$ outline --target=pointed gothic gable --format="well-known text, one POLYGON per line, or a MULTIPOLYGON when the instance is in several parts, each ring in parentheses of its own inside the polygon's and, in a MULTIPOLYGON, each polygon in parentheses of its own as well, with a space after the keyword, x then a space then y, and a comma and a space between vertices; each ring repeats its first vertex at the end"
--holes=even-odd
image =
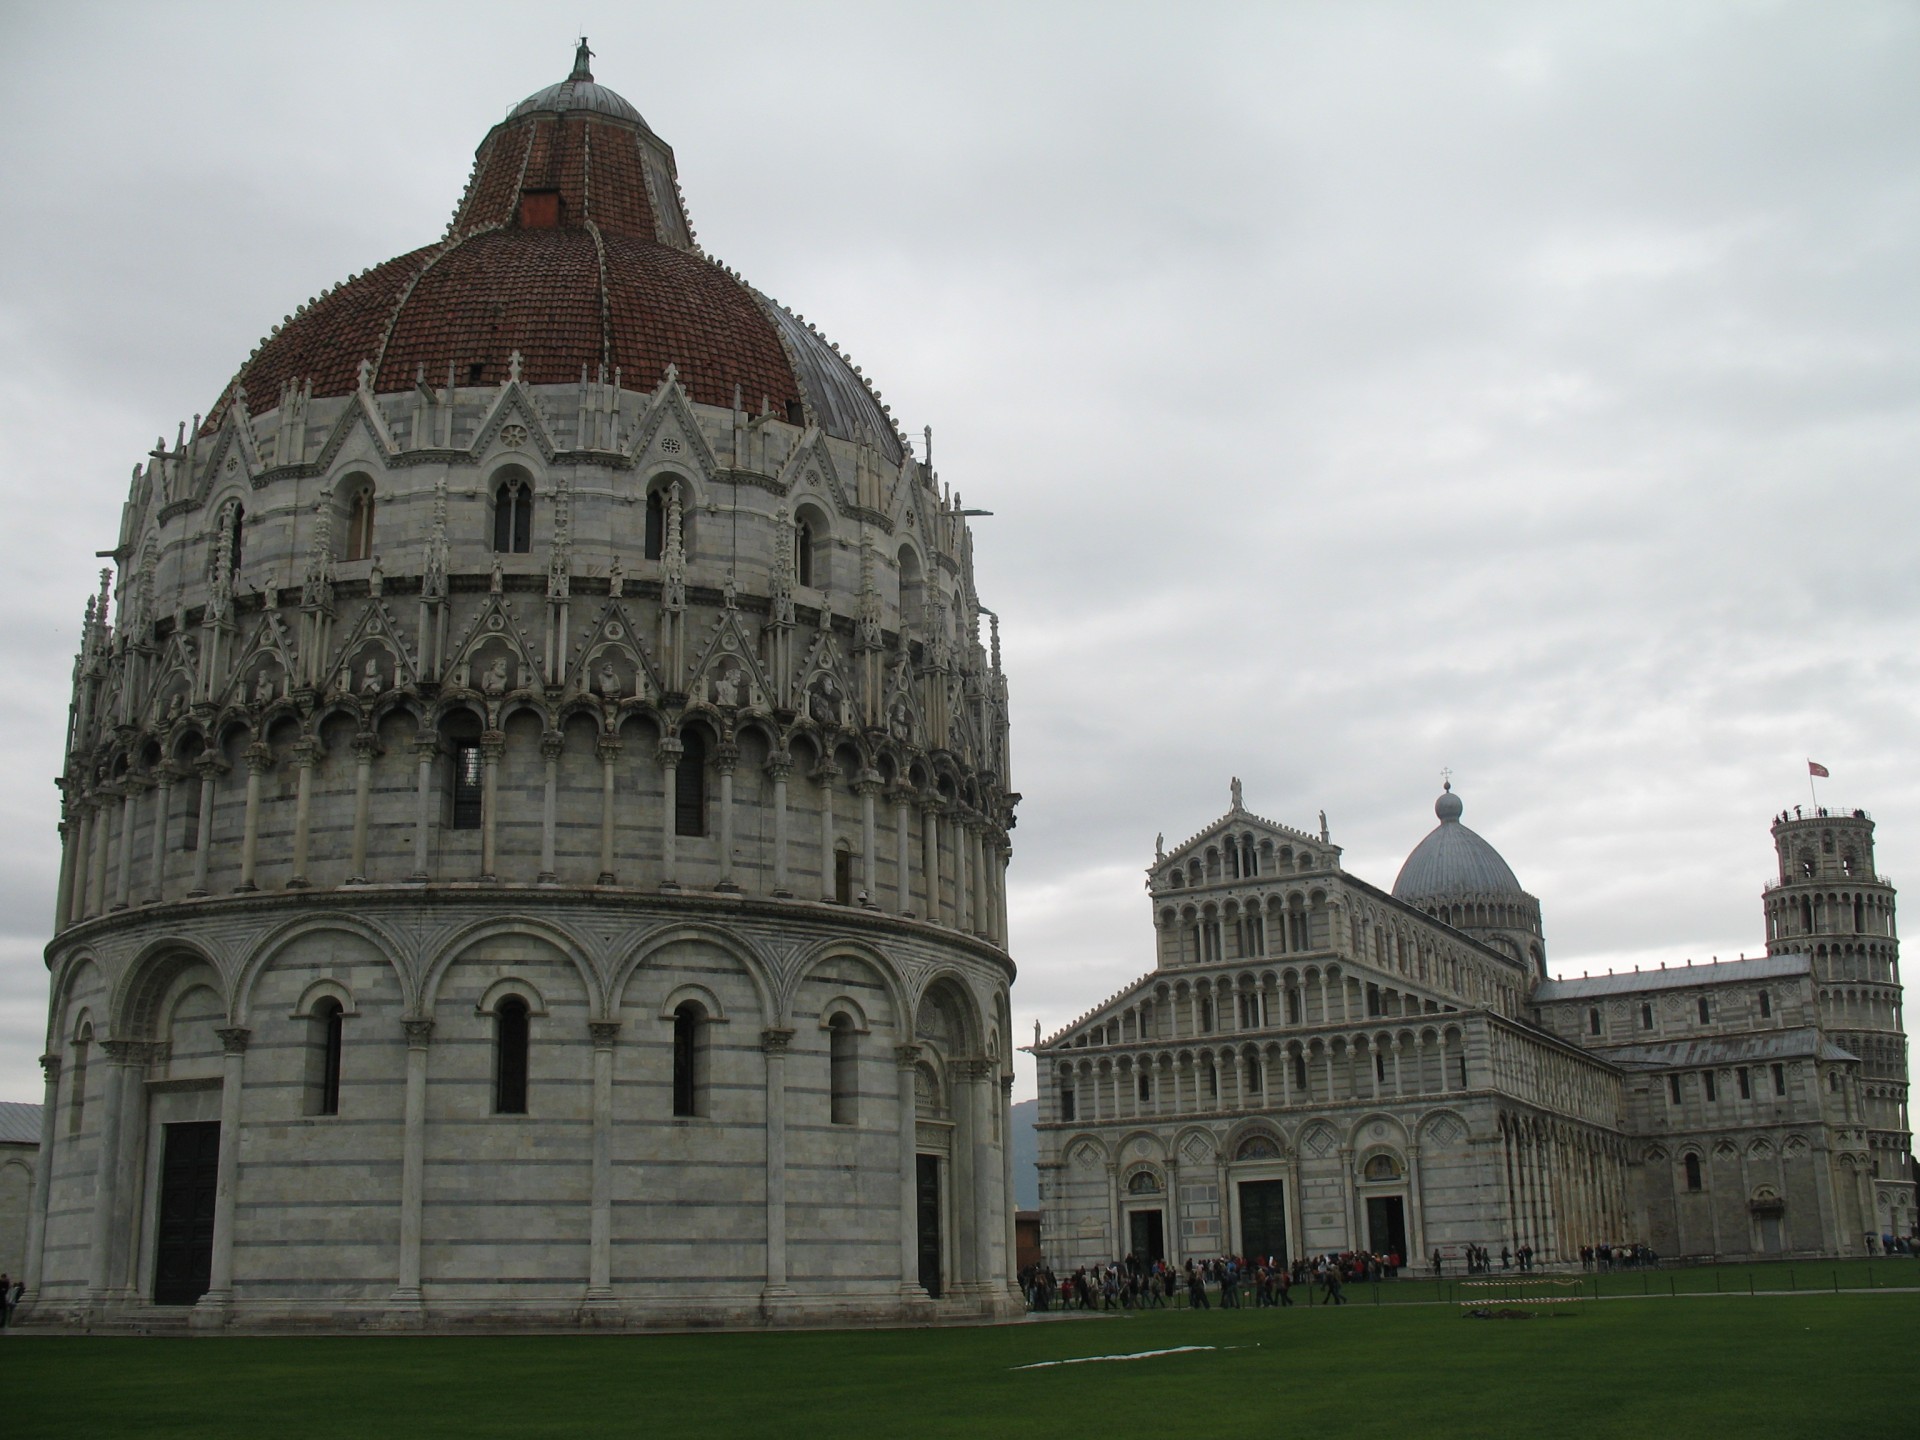
POLYGON ((883 686, 882 712, 886 728, 894 740, 904 744, 919 744, 925 733, 925 718, 918 696, 918 691, 909 654, 903 649, 897 652, 883 686))
POLYGON ((245 644, 238 649, 239 658, 232 667, 218 698, 222 704, 263 703, 286 696, 299 672, 296 665, 296 648, 283 615, 278 609, 267 609, 259 615, 245 644))
POLYGON ((170 725, 192 704, 198 672, 198 660, 193 641, 184 632, 176 631, 167 638, 154 669, 144 708, 149 723, 156 726, 170 725))
POLYGON ((857 721, 854 705, 855 692, 851 679, 851 674, 837 636, 829 632, 817 632, 796 672, 796 693, 801 696, 800 707, 807 717, 822 727, 852 727, 857 721))
POLYGON ((772 689, 756 655, 756 646, 737 610, 727 609, 718 615, 692 668, 688 693, 720 708, 741 707, 766 712, 772 689))
POLYGON ((188 477, 190 492, 186 498, 194 505, 203 505, 223 483, 237 481, 242 488, 251 489, 256 476, 263 472, 257 452, 253 445, 250 425, 244 425, 231 408, 214 438, 205 459, 200 462, 198 474, 188 477))
POLYGON ((483 459, 499 443, 509 450, 520 448, 529 442, 545 461, 551 462, 558 452, 551 425, 535 397, 518 378, 516 364, 515 371, 501 386, 477 428, 468 450, 469 456, 476 461, 483 459), (503 435, 509 425, 517 425, 526 431, 526 440, 503 435))
POLYGON ((491 594, 453 649, 448 684, 454 689, 468 689, 493 697, 517 691, 539 689, 544 681, 536 649, 528 642, 505 595, 491 594))
POLYGON ((829 497, 837 514, 846 514, 851 504, 847 484, 835 466, 823 432, 817 427, 810 427, 801 437, 789 454, 777 479, 782 493, 790 495, 798 488, 810 488, 829 497))
POLYGON ((337 646, 322 693, 358 695, 368 699, 388 689, 416 684, 419 678, 417 660, 401 633, 397 622, 383 599, 375 599, 365 607, 348 636, 337 646))
POLYGON ((611 702, 630 697, 652 700, 665 689, 658 665, 647 644, 644 629, 635 623, 622 598, 610 598, 575 647, 569 669, 576 693, 591 693, 611 702))
POLYGON ((306 467, 310 473, 324 473, 333 466, 349 439, 358 432, 364 432, 382 460, 390 460, 401 452, 374 397, 364 390, 354 392, 336 419, 319 451, 308 459, 306 467))
POLYGON ((714 478, 719 464, 695 416, 673 366, 669 365, 660 383, 637 420, 627 455, 637 465, 653 461, 696 466, 707 481, 714 478))

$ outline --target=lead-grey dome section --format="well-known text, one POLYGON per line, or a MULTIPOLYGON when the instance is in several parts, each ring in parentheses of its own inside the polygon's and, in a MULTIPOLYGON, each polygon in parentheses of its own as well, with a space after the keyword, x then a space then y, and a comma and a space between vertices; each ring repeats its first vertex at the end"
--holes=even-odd
POLYGON ((1391 889, 1395 899, 1411 902, 1430 897, 1464 895, 1525 894, 1510 867, 1490 843, 1460 822, 1462 803, 1450 790, 1442 794, 1434 809, 1442 822, 1410 852, 1391 889))

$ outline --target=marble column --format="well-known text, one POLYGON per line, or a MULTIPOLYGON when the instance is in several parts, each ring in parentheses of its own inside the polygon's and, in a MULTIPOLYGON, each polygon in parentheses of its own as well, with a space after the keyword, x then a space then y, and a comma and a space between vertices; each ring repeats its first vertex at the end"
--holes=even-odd
POLYGON ((968 871, 968 840, 965 822, 956 811, 950 823, 954 858, 955 928, 964 933, 973 929, 970 905, 970 879, 968 871))
POLYGON ((251 1033, 247 1028, 231 1027, 217 1030, 223 1049, 221 1109, 209 1290, 201 1297, 196 1310, 210 1313, 216 1326, 224 1320, 222 1313, 232 1300, 233 1234, 240 1143, 241 1109, 245 1054, 251 1033))
POLYGON ((216 776, 227 768, 217 756, 204 754, 195 760, 193 767, 198 775, 198 790, 195 837, 195 852, 189 897, 200 897, 208 894, 208 873, 212 842, 212 825, 216 776))
POLYGON ((933 924, 943 924, 943 904, 941 892, 941 877, 939 829, 939 802, 937 796, 929 796, 921 801, 923 833, 923 879, 926 895, 926 918, 933 924))
POLYGON ((438 735, 431 733, 416 736, 414 743, 417 772, 413 881, 424 882, 429 878, 428 865, 430 828, 432 821, 432 794, 433 766, 440 749, 438 735))
POLYGON ((67 924, 76 925, 86 918, 86 892, 92 883, 87 871, 92 869, 92 852, 94 848, 94 802, 83 801, 72 808, 76 817, 71 844, 73 851, 73 878, 67 889, 67 924))
POLYGON ((893 794, 895 829, 896 871, 896 912, 903 917, 910 917, 912 913, 911 858, 909 804, 912 794, 911 787, 902 782, 896 782, 893 794))
POLYGON ((656 753, 663 780, 662 835, 661 851, 662 865, 661 891, 674 892, 680 889, 677 867, 676 845, 678 800, 677 793, 677 767, 684 747, 677 738, 669 737, 659 742, 656 753))
MULTIPOLYGON (((601 816, 598 885, 615 885, 616 765, 623 746, 617 737, 603 734, 596 738, 596 753, 601 763, 601 816)), ((553 853, 559 743, 549 746, 543 737, 543 754, 546 758, 546 786, 543 804, 543 835, 542 878, 549 884, 556 880, 553 853)))
POLYGON ((821 822, 820 841, 821 894, 824 900, 833 901, 837 900, 833 782, 839 775, 838 767, 830 761, 823 761, 812 775, 819 789, 821 822))
POLYGON ((917 1069, 921 1056, 921 1047, 909 1044, 896 1046, 894 1051, 897 1075, 897 1118, 900 1208, 899 1213, 899 1235, 901 1251, 901 1294, 925 1298, 925 1291, 919 1282, 917 1144, 917 1069))
POLYGON ((371 784, 373 761, 382 751, 376 732, 363 730, 356 733, 350 743, 355 762, 355 792, 350 860, 347 884, 363 884, 367 882, 367 850, 371 800, 371 784))
POLYGON ((482 762, 481 881, 497 883, 498 775, 504 752, 505 735, 495 729, 482 732, 479 743, 482 762))
POLYGON ((48 1053, 39 1058, 44 1075, 43 1104, 40 1120, 40 1143, 33 1170, 23 1282, 26 1287, 21 1304, 29 1307, 38 1296, 43 1272, 45 1232, 54 1162, 57 1131, 56 1122, 61 1060, 58 1054, 48 1053))
POLYGON ((619 1021, 592 1021, 588 1027, 593 1047, 592 1068, 592 1112, 593 1134, 590 1239, 590 1273, 586 1299, 590 1304, 612 1302, 611 1278, 613 1079, 616 1040, 620 1027, 619 1021))
POLYGON ((296 769, 296 792, 292 868, 286 888, 307 888, 310 882, 307 875, 311 813, 312 772, 321 752, 318 741, 306 736, 294 745, 291 756, 296 769))
POLYGON ((877 848, 876 799, 882 785, 878 773, 869 770, 862 773, 855 786, 861 802, 861 904, 868 906, 877 906, 877 848))
POLYGON ((714 747, 713 762, 720 784, 719 802, 718 877, 715 888, 721 892, 738 893, 740 888, 734 877, 734 828, 733 781, 739 755, 738 747, 729 742, 714 747))
POLYGON ((144 778, 130 775, 122 783, 123 796, 120 807, 120 850, 114 910, 128 909, 131 902, 134 855, 134 838, 138 817, 140 796, 152 786, 144 778))
POLYGON ((106 912, 108 902, 106 884, 111 857, 112 811, 116 807, 120 795, 116 787, 107 786, 96 792, 104 798, 97 804, 93 827, 93 851, 90 864, 88 914, 97 916, 106 912))
POLYGON ((127 1103, 128 1075, 144 1062, 147 1047, 141 1042, 107 1040, 99 1045, 105 1060, 92 1213, 88 1273, 88 1302, 98 1305, 119 1282, 114 1267, 114 1243, 118 1232, 113 1220, 123 1173, 120 1165, 123 1129, 128 1128, 127 1103))
POLYGON ((984 1289, 991 1289, 996 1281, 992 1252, 994 1242, 993 1199, 995 1183, 1001 1176, 1001 1167, 992 1162, 992 1110, 996 1088, 993 1062, 981 1060, 973 1063, 968 1073, 971 1105, 971 1133, 974 1224, 972 1228, 974 1243, 973 1279, 984 1289))
POLYGON ((772 1027, 762 1030, 761 1039, 765 1062, 765 1164, 766 1294, 773 1295, 791 1294, 787 1278, 786 1167, 785 1122, 786 1101, 785 1070, 787 1051, 794 1032, 788 1028, 772 1027))
POLYGON ((407 1043, 398 1283, 390 1299, 390 1305, 416 1308, 421 1305, 421 1254, 428 1060, 433 1021, 427 1018, 402 1021, 407 1043))
POLYGON ((1003 1172, 1002 1182, 1005 1258, 1003 1269, 1010 1289, 1017 1293, 1018 1253, 1012 1107, 1013 1075, 1010 1071, 999 1078, 999 1115, 1001 1128, 1003 1172))
POLYGON ((791 898, 788 876, 788 784, 792 769, 791 758, 783 754, 769 760, 765 771, 772 782, 774 819, 773 873, 771 894, 775 898, 791 898))
POLYGON ((56 888, 56 903, 53 929, 56 934, 65 929, 74 920, 74 878, 76 863, 75 842, 78 831, 74 810, 67 809, 57 827, 61 846, 61 859, 56 888))
MULTIPOLYGON (((549 886, 557 884, 556 849, 558 763, 564 748, 564 732, 559 730, 544 730, 540 742, 543 770, 541 856, 535 883, 549 886)), ((603 813, 603 831, 606 827, 606 818, 603 813)), ((603 836, 603 855, 607 847, 603 836)))
POLYGON ((262 778, 272 765, 272 753, 268 746, 259 741, 249 746, 245 754, 247 771, 240 880, 235 889, 238 894, 257 890, 256 875, 262 778))

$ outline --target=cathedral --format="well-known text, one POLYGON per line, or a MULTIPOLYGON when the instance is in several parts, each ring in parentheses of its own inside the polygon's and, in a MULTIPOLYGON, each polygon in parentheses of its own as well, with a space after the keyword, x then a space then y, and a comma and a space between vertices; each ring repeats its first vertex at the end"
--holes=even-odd
POLYGON ((1390 892, 1346 872, 1326 829, 1296 830, 1249 813, 1236 779, 1229 813, 1168 854, 1159 846, 1147 874, 1158 966, 1050 1038, 1037 1040, 1043 1256, 1059 1270, 1132 1255, 1175 1262, 1230 1253, 1291 1257, 1353 1250, 1458 1260, 1466 1246, 1532 1248, 1542 1263, 1577 1260, 1582 1246, 1645 1244, 1664 1255, 1728 1259, 1871 1254, 1915 1229, 1893 886, 1874 869, 1873 822, 1864 812, 1793 811, 1772 822, 1779 874, 1765 888, 1763 956, 1569 980, 1548 977, 1540 906, 1488 841, 1462 823, 1463 801, 1447 785, 1435 807, 1439 823, 1409 854, 1390 892))
POLYGON ((1015 810, 997 622, 977 595, 966 511, 904 437, 874 383, 827 337, 697 245, 669 147, 625 98, 595 81, 584 41, 569 77, 522 100, 485 137, 444 235, 337 284, 275 325, 210 407, 135 469, 100 592, 87 603, 66 742, 39 1170, 30 1205, 22 1324, 95 1328, 407 1328, 916 1322, 1012 1314, 1011 1032, 1004 882, 1015 810))

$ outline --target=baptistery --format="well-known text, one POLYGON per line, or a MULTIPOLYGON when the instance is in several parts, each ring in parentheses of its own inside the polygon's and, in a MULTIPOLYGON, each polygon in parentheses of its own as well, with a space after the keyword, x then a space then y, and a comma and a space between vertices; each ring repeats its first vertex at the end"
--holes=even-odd
POLYGON ((1009 984, 1003 881, 1015 808, 998 637, 983 646, 966 514, 841 349, 696 244, 669 149, 628 101, 594 81, 584 41, 569 77, 520 103, 485 136, 446 234, 312 298, 271 330, 209 409, 136 467, 101 590, 87 605, 66 742, 41 1165, 31 1211, 25 1323, 114 1328, 617 1326, 928 1320, 1008 1314, 1012 1247, 1009 984))

